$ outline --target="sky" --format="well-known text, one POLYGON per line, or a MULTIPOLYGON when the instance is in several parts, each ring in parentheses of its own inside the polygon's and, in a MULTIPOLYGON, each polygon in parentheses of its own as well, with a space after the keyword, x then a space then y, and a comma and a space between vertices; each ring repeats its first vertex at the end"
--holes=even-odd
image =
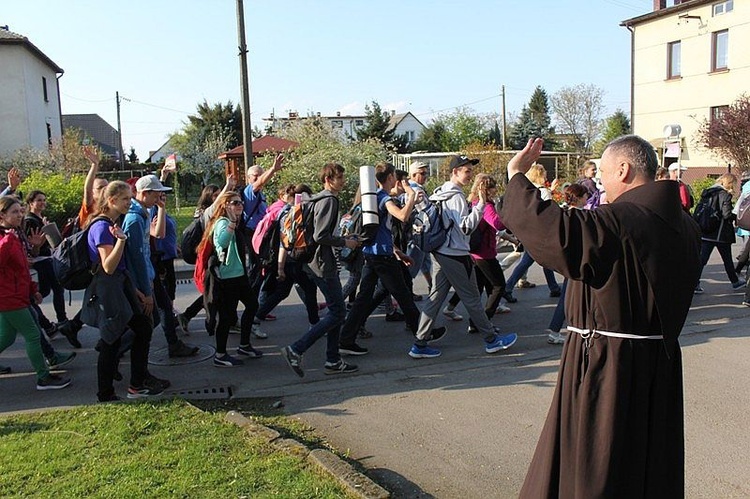
MULTIPOLYGON (((653 0, 431 0, 366 0, 276 1, 244 0, 251 101, 251 125, 264 129, 262 118, 289 113, 363 114, 365 104, 376 100, 384 110, 410 111, 426 125, 437 115, 465 106, 478 113, 501 112, 501 89, 504 84, 507 116, 516 116, 539 84, 550 96, 562 87, 586 83, 602 87, 607 114, 630 108, 630 35, 620 22, 652 11, 653 0)), ((117 128, 115 92, 122 96, 121 117, 124 150, 134 147, 142 162, 182 126, 200 101, 240 103, 240 92, 236 0, 130 0, 123 2, 84 0, 1 0, 0 24, 26 37, 65 71, 60 81, 63 114, 96 113, 117 128)))

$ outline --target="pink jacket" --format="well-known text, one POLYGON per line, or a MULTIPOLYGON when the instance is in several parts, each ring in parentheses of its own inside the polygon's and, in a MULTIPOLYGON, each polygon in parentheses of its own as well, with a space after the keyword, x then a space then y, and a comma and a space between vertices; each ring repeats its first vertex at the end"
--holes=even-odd
MULTIPOLYGON (((496 248, 496 237, 497 231, 502 230, 506 228, 503 222, 496 211, 494 202, 488 202, 485 206, 482 220, 476 230, 482 231, 482 240, 480 248, 476 253, 470 253, 474 259, 482 259, 486 260, 496 258, 497 253, 496 248)), ((478 201, 474 200, 471 205, 476 205, 478 201)))

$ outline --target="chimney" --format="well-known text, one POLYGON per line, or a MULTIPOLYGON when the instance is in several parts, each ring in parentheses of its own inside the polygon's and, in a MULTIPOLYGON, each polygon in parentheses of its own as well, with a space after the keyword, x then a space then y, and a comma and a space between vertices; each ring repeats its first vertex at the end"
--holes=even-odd
POLYGON ((337 117, 340 117, 341 116, 341 112, 339 111, 337 111, 336 114, 337 117))
POLYGON ((658 11, 666 8, 666 0, 654 0, 653 3, 653 9, 654 11, 658 11))
POLYGON ((390 113, 391 116, 395 116, 396 112, 395 110, 391 110, 390 113))
POLYGON ((321 116, 321 112, 317 112, 316 115, 319 119, 321 116))

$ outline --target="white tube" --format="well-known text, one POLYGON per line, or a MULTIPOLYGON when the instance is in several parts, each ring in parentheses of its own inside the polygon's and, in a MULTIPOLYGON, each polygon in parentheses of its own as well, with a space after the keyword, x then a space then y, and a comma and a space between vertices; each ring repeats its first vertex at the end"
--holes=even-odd
POLYGON ((374 225, 379 225, 379 221, 377 201, 377 184, 375 176, 375 168, 372 166, 361 166, 359 170, 361 198, 362 216, 362 224, 363 228, 374 225))

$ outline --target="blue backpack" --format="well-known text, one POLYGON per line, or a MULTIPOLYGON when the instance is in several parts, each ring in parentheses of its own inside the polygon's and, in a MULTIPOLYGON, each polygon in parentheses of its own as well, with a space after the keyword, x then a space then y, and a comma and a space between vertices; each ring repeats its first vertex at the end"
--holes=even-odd
MULTIPOLYGON (((413 219, 412 226, 411 242, 422 251, 426 253, 432 252, 440 248, 444 244, 453 225, 453 219, 446 225, 443 214, 443 204, 447 199, 438 197, 434 195, 425 201, 425 206, 421 209, 417 211, 413 219)), ((440 194, 437 190, 435 194, 440 194)))

